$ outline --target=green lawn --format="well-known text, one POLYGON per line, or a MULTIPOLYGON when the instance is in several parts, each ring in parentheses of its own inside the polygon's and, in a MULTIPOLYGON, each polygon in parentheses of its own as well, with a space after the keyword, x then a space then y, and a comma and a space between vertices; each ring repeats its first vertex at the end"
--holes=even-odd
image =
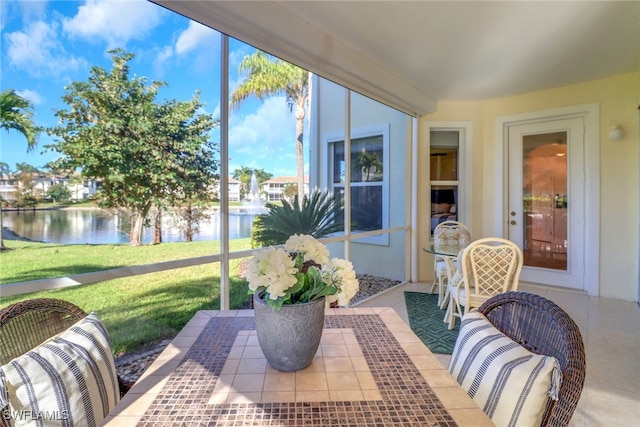
MULTIPOLYGON (((188 321, 198 309, 220 309, 219 279, 220 273, 219 264, 215 263, 71 287, 9 297, 0 297, 0 308, 24 299, 39 297, 59 298, 74 303, 88 312, 94 311, 101 317, 110 333, 115 355, 131 351, 145 344, 175 335, 188 321)), ((215 254, 219 252, 219 242, 165 243, 159 245, 132 247, 125 245, 61 245, 5 240, 4 244, 12 250, 0 252, 0 280, 1 284, 56 277, 121 267, 215 254)), ((249 301, 247 284, 237 274, 238 259, 231 262, 232 281, 230 292, 230 308, 244 307, 249 301)), ((231 240, 230 247, 231 251, 251 248, 249 239, 231 240)))

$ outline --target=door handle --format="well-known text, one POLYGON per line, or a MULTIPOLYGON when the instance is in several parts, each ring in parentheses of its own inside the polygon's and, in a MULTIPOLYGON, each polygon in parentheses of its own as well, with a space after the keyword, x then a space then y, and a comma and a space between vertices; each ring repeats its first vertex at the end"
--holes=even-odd
POLYGON ((516 225, 516 221, 515 220, 511 220, 510 223, 512 225, 516 225))

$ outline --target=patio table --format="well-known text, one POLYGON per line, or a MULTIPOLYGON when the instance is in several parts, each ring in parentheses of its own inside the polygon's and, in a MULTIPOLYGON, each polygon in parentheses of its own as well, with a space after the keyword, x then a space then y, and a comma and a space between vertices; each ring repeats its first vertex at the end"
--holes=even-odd
POLYGON ((269 366, 260 349, 255 332, 253 310, 199 311, 159 356, 104 421, 103 425, 113 426, 200 425, 233 426, 424 426, 489 426, 494 425, 392 308, 342 308, 326 310, 325 325, 319 350, 311 365, 298 372, 281 372, 269 366))

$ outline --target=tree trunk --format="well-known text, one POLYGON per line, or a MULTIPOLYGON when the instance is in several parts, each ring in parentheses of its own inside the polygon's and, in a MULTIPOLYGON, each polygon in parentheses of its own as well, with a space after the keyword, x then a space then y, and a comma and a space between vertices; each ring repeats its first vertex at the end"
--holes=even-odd
POLYGON ((137 211, 133 213, 132 218, 132 223, 130 235, 130 246, 141 246, 141 241, 142 234, 144 227, 144 222, 149 211, 151 207, 151 203, 147 203, 141 211, 137 211))
POLYGON ((186 242, 192 242, 193 240, 193 233, 194 235, 193 228, 193 217, 194 219, 193 209, 192 205, 190 205, 185 208, 186 213, 185 218, 186 218, 185 237, 186 242))
POLYGON ((0 251, 6 249, 4 244, 3 233, 3 213, 4 203, 1 199, 0 202, 0 251))
POLYGON ((144 222, 144 218, 141 214, 137 213, 132 218, 132 222, 130 234, 129 239, 130 237, 130 246, 141 246, 141 239, 143 228, 144 222))
POLYGON ((153 235, 152 244, 158 244, 162 243, 162 228, 161 230, 162 222, 162 210, 158 208, 157 207, 156 213, 154 219, 154 231, 153 235))
POLYGON ((304 121, 305 115, 304 104, 299 102, 296 109, 296 159, 297 173, 298 195, 300 206, 302 206, 304 199, 304 191, 305 187, 304 182, 304 160, 303 143, 304 121))

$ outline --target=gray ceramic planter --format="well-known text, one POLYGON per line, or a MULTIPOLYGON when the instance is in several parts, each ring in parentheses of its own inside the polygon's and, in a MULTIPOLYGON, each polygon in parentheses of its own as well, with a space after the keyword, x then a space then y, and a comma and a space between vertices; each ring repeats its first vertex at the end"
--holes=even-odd
POLYGON ((317 352, 322 334, 325 303, 324 299, 302 304, 285 305, 279 310, 272 309, 256 292, 254 297, 254 310, 256 330, 260 346, 269 364, 276 369, 289 372, 303 369, 309 365, 317 352))

